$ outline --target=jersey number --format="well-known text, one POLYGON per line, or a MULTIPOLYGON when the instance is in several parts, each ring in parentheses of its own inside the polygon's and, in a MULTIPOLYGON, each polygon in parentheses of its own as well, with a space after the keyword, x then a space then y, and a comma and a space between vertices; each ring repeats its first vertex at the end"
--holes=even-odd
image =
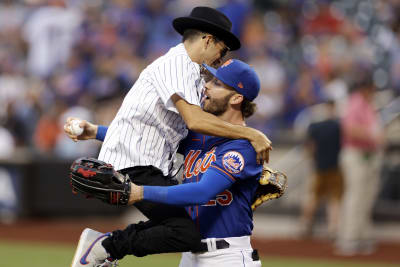
POLYGON ((226 190, 216 196, 216 199, 213 199, 211 200, 206 204, 203 206, 216 206, 216 204, 218 204, 222 206, 225 206, 230 205, 233 200, 233 196, 231 192, 228 190, 226 190))

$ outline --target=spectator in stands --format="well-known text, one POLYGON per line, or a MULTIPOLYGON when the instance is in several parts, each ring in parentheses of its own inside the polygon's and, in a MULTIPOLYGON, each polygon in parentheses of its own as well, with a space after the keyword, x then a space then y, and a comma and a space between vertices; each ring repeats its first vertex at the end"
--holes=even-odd
POLYGON ((56 146, 58 138, 62 131, 62 127, 60 127, 59 122, 59 118, 62 113, 65 109, 65 105, 58 100, 56 105, 50 107, 43 115, 38 122, 34 135, 34 143, 35 147, 39 153, 43 153, 52 154, 56 146))
POLYGON ((47 78, 56 68, 65 63, 70 55, 71 49, 78 35, 78 27, 80 26, 81 16, 77 10, 66 8, 66 4, 64 0, 47 0, 48 4, 41 7, 30 16, 24 27, 24 37, 29 45, 29 49, 27 62, 29 71, 34 75, 47 78))

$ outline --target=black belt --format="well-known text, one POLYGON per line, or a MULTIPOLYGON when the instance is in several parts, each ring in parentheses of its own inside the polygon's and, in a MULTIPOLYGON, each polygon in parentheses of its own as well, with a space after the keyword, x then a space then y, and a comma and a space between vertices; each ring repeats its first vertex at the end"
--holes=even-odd
MULTIPOLYGON (((222 249, 229 248, 229 246, 230 246, 228 242, 224 240, 219 240, 215 241, 216 245, 216 249, 222 249)), ((197 249, 196 250, 192 250, 193 254, 194 253, 208 252, 208 248, 207 243, 201 242, 197 249)))

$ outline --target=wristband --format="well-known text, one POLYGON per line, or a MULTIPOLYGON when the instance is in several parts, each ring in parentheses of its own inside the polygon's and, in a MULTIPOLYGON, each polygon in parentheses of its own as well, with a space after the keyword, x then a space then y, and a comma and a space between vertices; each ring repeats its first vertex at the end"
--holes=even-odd
POLYGON ((96 139, 100 141, 104 141, 108 128, 109 127, 105 126, 99 125, 97 131, 96 135, 96 139))

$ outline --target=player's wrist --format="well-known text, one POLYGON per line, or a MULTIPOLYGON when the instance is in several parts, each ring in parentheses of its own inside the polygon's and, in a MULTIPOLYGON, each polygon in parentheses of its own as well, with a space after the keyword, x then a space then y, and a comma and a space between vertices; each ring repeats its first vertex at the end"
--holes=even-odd
POLYGON ((128 204, 129 205, 131 205, 142 200, 143 200, 143 186, 139 186, 133 183, 131 183, 131 190, 129 199, 128 204))
POLYGON ((107 126, 99 125, 92 125, 93 129, 93 132, 92 139, 95 139, 100 141, 104 141, 108 128, 107 126))
POLYGON ((90 139, 98 139, 98 133, 99 133, 98 131, 99 125, 92 125, 92 133, 90 137, 92 138, 90 139))

